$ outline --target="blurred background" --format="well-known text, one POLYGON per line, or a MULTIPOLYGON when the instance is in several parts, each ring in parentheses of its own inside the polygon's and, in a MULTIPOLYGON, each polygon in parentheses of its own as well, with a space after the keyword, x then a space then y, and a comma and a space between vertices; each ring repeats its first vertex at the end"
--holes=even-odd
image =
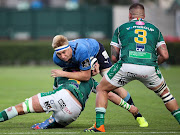
POLYGON ((139 2, 145 5, 146 18, 145 19, 158 27, 162 33, 167 43, 170 55, 170 58, 167 64, 180 64, 180 0, 110 0, 0 0, 0 65, 4 65, 41 64, 51 64, 53 51, 51 47, 51 40, 55 35, 60 34, 67 36, 68 39, 83 38, 94 38, 103 43, 110 56, 110 42, 115 29, 122 24, 128 21, 128 12, 129 6, 133 3, 139 2))

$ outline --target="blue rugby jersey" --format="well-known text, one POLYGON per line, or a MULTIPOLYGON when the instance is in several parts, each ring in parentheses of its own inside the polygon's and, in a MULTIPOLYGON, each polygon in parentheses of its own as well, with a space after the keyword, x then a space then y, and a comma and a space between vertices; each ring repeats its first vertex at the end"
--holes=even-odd
POLYGON ((56 52, 54 52, 53 56, 53 60, 55 64, 56 64, 62 68, 79 68, 81 70, 89 70, 91 68, 90 63, 90 57, 96 57, 97 53, 98 54, 100 47, 99 48, 99 44, 95 39, 91 39, 88 38, 84 39, 78 39, 69 41, 69 44, 72 49, 72 60, 69 62, 62 61, 56 54, 56 52))

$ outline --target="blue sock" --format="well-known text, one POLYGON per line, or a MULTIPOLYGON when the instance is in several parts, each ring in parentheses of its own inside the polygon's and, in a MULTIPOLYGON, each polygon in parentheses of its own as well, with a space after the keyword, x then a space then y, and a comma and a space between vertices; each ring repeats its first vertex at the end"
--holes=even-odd
MULTIPOLYGON (((128 91, 127 95, 123 100, 130 104, 130 105, 134 105, 135 106, 133 101, 128 91)), ((138 114, 134 116, 135 120, 137 117, 142 117, 142 116, 138 111, 138 114)))

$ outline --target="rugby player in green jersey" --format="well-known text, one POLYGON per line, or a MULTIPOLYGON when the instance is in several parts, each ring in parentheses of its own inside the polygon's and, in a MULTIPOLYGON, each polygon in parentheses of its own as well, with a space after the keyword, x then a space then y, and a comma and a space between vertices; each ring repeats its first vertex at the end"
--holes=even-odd
POLYGON ((133 80, 138 80, 144 84, 148 88, 156 93, 163 101, 166 107, 180 124, 180 110, 176 100, 170 92, 169 88, 168 88, 164 79, 158 67, 158 65, 166 61, 169 57, 168 51, 165 42, 161 33, 157 27, 150 23, 144 20, 145 16, 145 12, 143 4, 136 3, 131 5, 129 9, 129 22, 123 24, 115 30, 111 43, 113 47, 114 51, 118 52, 112 57, 113 61, 117 61, 106 74, 105 74, 100 83, 96 88, 97 92, 96 99, 96 123, 93 128, 85 129, 84 132, 105 132, 104 123, 104 116, 106 112, 108 96, 108 92, 123 86, 129 82, 133 80))
MULTIPOLYGON (((89 81, 79 81, 62 77, 58 77, 56 78, 55 79, 54 86, 55 90, 44 93, 40 93, 25 100, 26 101, 15 106, 10 107, 0 112, 0 122, 3 122, 8 120, 14 117, 19 115, 23 115, 29 113, 35 113, 48 112, 53 111, 53 113, 51 117, 44 122, 36 124, 31 127, 33 129, 44 129, 53 128, 64 127, 68 125, 77 119, 85 107, 85 104, 91 92, 91 91, 95 91, 95 89, 98 84, 92 77, 89 81)), ((116 96, 117 98, 113 97, 113 95, 111 95, 112 99, 112 101, 116 103, 117 104, 121 103, 120 107, 121 106, 126 109, 134 115, 138 113, 138 109, 133 105, 130 105, 118 96, 116 96), (119 100, 116 99, 118 98, 119 100)))

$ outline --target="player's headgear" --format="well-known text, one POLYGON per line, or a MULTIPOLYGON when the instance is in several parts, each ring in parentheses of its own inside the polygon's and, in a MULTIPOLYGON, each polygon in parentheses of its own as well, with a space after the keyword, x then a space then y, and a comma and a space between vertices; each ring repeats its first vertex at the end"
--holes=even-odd
POLYGON ((60 51, 65 50, 69 47, 71 46, 68 45, 64 45, 56 48, 55 49, 56 52, 60 51))

